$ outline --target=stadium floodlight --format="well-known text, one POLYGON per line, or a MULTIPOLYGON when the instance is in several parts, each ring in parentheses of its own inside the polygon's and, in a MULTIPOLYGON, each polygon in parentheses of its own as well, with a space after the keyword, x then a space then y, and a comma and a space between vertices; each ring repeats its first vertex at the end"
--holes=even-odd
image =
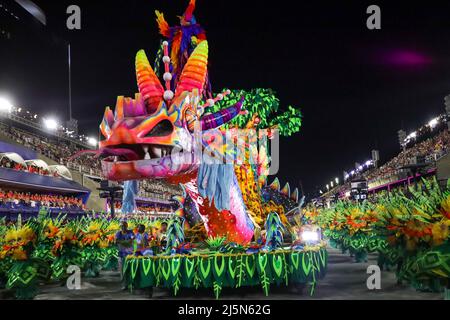
POLYGON ((365 165, 368 166, 370 166, 372 164, 372 160, 367 160, 369 161, 366 161, 365 165))
POLYGON ((437 126, 439 122, 439 118, 435 118, 433 119, 428 122, 428 126, 431 128, 433 128, 437 126))
POLYGON ((339 179, 337 176, 335 179, 336 185, 340 184, 339 183, 339 179))
POLYGON ((352 170, 351 173, 351 175, 354 175, 355 174, 355 170, 352 170))
POLYGON ((326 185, 327 190, 329 190, 329 184, 326 185))
POLYGON ((307 243, 318 243, 320 240, 320 236, 319 232, 310 230, 306 230, 301 233, 302 242, 303 241, 307 243))
POLYGON ((410 133, 407 137, 407 139, 416 138, 417 134, 417 132, 413 131, 415 132, 410 133))
POLYGON ((4 98, 1 98, 0 96, 0 112, 4 112, 9 113, 12 111, 12 105, 10 101, 4 98))
POLYGON ((330 182, 330 183, 330 184, 333 189, 334 185, 333 181, 330 182))
POLYGON ((97 140, 95 138, 91 137, 90 136, 87 140, 88 144, 95 147, 97 146, 97 140))
POLYGON ((51 118, 44 118, 43 121, 45 127, 49 130, 56 130, 58 127, 58 123, 55 119, 51 118))

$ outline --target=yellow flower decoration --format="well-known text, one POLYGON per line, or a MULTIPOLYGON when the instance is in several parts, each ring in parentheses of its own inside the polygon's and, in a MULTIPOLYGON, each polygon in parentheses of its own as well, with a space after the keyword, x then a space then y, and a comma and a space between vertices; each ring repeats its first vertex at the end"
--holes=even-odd
POLYGON ((101 223, 94 221, 93 223, 92 221, 88 228, 88 232, 95 232, 101 229, 101 223))
POLYGON ((437 246, 445 242, 450 235, 450 220, 444 220, 440 222, 438 222, 433 224, 432 229, 432 234, 433 244, 437 246))

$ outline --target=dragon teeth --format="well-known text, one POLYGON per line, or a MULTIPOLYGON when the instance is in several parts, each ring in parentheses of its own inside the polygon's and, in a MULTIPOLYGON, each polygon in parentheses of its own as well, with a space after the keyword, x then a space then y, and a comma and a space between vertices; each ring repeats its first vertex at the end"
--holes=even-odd
POLYGON ((147 160, 151 159, 151 157, 148 151, 149 151, 149 150, 148 146, 143 146, 143 149, 145 154, 144 159, 147 160))
POLYGON ((153 146, 151 148, 152 152, 156 155, 157 158, 161 158, 161 156, 162 152, 161 147, 153 146))
POLYGON ((144 159, 148 160, 149 159, 156 158, 160 158, 168 156, 170 156, 173 148, 172 146, 168 146, 146 145, 142 147, 145 154, 145 155, 144 159), (150 153, 149 151, 150 148, 150 153))

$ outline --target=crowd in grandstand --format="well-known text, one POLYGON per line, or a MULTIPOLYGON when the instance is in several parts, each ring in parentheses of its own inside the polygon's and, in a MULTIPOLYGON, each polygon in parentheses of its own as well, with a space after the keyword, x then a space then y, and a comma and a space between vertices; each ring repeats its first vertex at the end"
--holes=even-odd
POLYGON ((56 195, 48 194, 40 194, 28 192, 7 190, 0 189, 0 208, 14 209, 26 207, 40 207, 66 209, 84 209, 83 203, 81 199, 71 196, 56 195))
POLYGON ((13 160, 7 157, 2 157, 0 161, 0 167, 5 168, 11 169, 19 171, 24 171, 37 174, 44 175, 52 175, 56 177, 59 175, 56 171, 52 173, 48 170, 31 164, 29 165, 24 165, 13 160))
POLYGON ((17 170, 26 170, 26 168, 21 164, 14 161, 13 160, 6 157, 3 157, 0 162, 0 167, 5 168, 17 170))
POLYGON ((404 171, 402 174, 403 167, 414 164, 415 160, 424 161, 429 164, 432 164, 440 158, 450 152, 450 135, 449 130, 445 129, 438 132, 437 130, 435 135, 425 140, 412 144, 390 160, 384 164, 378 167, 373 167, 361 172, 347 180, 344 184, 336 185, 326 192, 322 194, 326 197, 333 195, 338 195, 340 198, 346 195, 350 189, 350 181, 359 178, 363 178, 369 182, 381 185, 392 182, 392 178, 399 179, 400 175, 404 175, 404 171))
POLYGON ((150 206, 138 205, 137 207, 137 211, 139 212, 152 214, 153 213, 173 213, 173 208, 169 206, 159 206, 161 205, 150 206))
POLYGON ((160 179, 146 179, 148 180, 143 180, 139 182, 141 189, 151 193, 157 193, 162 195, 166 197, 170 197, 173 195, 181 195, 182 193, 180 187, 176 185, 170 184, 160 179))
POLYGON ((450 145, 450 134, 448 130, 444 130, 435 136, 414 145, 407 149, 402 151, 396 156, 386 163, 378 168, 368 171, 363 177, 369 180, 382 179, 395 174, 404 166, 411 164, 416 157, 424 157, 427 162, 436 160, 449 151, 450 145))
MULTIPOLYGON (((140 213, 151 214, 166 214, 173 213, 174 211, 174 205, 172 204, 164 204, 148 202, 149 203, 144 203, 138 202, 140 203, 137 203, 136 211, 140 213)), ((119 212, 122 206, 122 202, 121 201, 117 201, 116 203, 115 201, 115 209, 119 212)))
POLYGON ((64 165, 71 169, 79 170, 83 172, 98 175, 100 175, 100 162, 92 157, 83 156, 69 161, 69 157, 86 148, 84 148, 68 141, 59 138, 59 140, 37 135, 27 131, 12 127, 6 127, 2 126, 0 129, 5 136, 23 146, 31 149, 55 161, 60 164, 64 165))

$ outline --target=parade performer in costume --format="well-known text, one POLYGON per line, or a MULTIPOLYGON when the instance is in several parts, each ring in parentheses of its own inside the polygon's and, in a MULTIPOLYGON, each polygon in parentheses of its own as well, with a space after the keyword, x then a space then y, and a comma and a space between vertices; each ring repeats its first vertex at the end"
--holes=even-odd
POLYGON ((118 247, 119 253, 118 252, 119 257, 117 258, 119 258, 118 263, 119 261, 119 269, 122 276, 122 273, 123 263, 127 255, 131 254, 133 250, 132 248, 132 244, 134 237, 134 235, 132 231, 128 229, 128 224, 126 221, 122 221, 121 226, 121 230, 116 233, 115 238, 118 247))

